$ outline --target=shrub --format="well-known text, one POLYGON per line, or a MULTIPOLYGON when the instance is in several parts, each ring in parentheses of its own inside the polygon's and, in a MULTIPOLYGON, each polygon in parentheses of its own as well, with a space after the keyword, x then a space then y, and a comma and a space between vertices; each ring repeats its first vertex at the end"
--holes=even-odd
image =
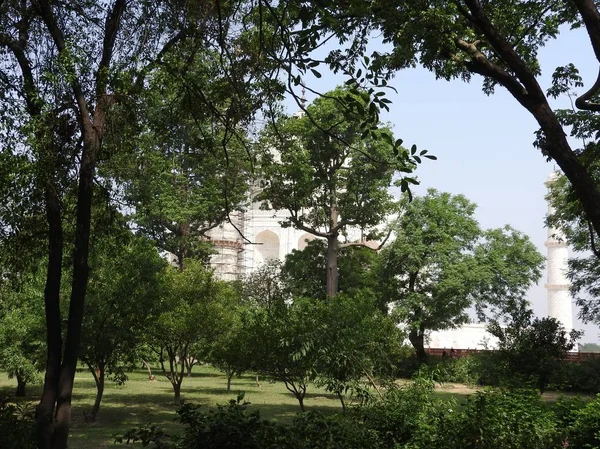
POLYGON ((35 440, 33 414, 32 407, 28 404, 14 404, 0 400, 0 448, 5 449, 35 449, 35 440))
POLYGON ((582 393, 590 393, 595 394, 600 392, 600 358, 592 358, 577 362, 563 361, 551 377, 550 389, 565 391, 570 391, 582 393))
POLYGON ((544 449, 556 446, 561 441, 561 437, 554 414, 542 400, 537 390, 504 390, 492 389, 479 392, 469 399, 460 419, 454 421, 455 425, 447 438, 448 448, 523 449, 544 449))
POLYGON ((456 409, 455 401, 445 401, 432 397, 433 387, 433 381, 422 377, 416 377, 415 381, 400 387, 394 387, 389 389, 380 400, 357 409, 355 418, 364 423, 371 430, 377 432, 383 448, 402 447, 408 444, 413 444, 407 447, 420 447, 418 440, 426 439, 429 445, 424 447, 432 447, 431 442, 436 439, 438 433, 434 430, 437 424, 431 421, 431 417, 438 417, 443 414, 442 410, 456 409))
POLYGON ((181 436, 168 435, 154 425, 131 430, 116 441, 129 443, 139 441, 145 446, 152 444, 159 449, 346 449, 381 449, 376 433, 361 423, 344 416, 326 417, 317 412, 299 413, 290 425, 276 423, 261 419, 258 411, 247 412, 248 402, 243 402, 243 394, 226 405, 219 405, 216 410, 202 411, 199 405, 185 404, 177 411, 185 430, 181 436))
POLYGON ((596 449, 600 448, 600 394, 594 401, 590 402, 584 407, 580 408, 573 413, 574 421, 568 431, 568 436, 567 441, 570 447, 577 448, 596 449))

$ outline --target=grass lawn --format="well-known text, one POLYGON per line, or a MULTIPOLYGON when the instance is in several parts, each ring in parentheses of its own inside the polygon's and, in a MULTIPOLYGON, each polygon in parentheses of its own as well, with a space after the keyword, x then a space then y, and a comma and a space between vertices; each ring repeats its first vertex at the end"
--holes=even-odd
MULTIPOLYGON (((96 389, 91 373, 81 370, 76 375, 73 396, 72 423, 69 449, 88 449, 114 447, 114 435, 123 434, 126 430, 143 424, 154 423, 172 431, 177 431, 178 425, 174 420, 177 416, 175 412, 177 408, 173 403, 173 392, 170 382, 156 370, 157 381, 149 382, 145 369, 129 373, 129 381, 122 386, 107 382, 97 421, 93 423, 85 423, 83 412, 90 409, 94 403, 96 389)), ((254 376, 244 376, 238 379, 233 379, 231 393, 226 393, 226 376, 210 367, 194 367, 193 377, 183 380, 181 396, 183 400, 211 408, 235 398, 240 391, 246 392, 245 399, 251 403, 248 410, 259 409, 263 418, 289 421, 300 409, 297 401, 292 394, 287 391, 282 383, 274 383, 261 379, 261 387, 256 384, 254 376)), ((341 412, 341 406, 337 397, 310 385, 305 402, 306 410, 319 410, 325 413, 334 413, 341 412)), ((0 373, 0 397, 13 396, 17 381, 8 378, 5 373, 0 373)), ((27 386, 27 401, 37 401, 41 392, 41 385, 27 386)))

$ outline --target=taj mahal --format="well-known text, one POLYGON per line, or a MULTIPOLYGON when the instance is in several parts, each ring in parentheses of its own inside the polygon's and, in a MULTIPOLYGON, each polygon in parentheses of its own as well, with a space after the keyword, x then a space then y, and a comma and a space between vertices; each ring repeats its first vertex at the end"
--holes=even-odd
MULTIPOLYGON (((235 280, 249 274, 266 261, 274 259, 282 260, 294 250, 302 250, 314 236, 291 227, 284 228, 279 223, 287 218, 285 211, 263 210, 258 202, 250 201, 249 207, 231 214, 228 221, 209 231, 208 235, 215 248, 215 253, 211 258, 211 264, 220 280, 235 280)), ((547 295, 548 316, 553 317, 560 321, 568 332, 573 329, 572 302, 569 290, 570 284, 566 276, 568 252, 568 245, 562 230, 550 227, 547 231, 547 239, 545 243, 547 250, 547 278, 545 286, 547 295)), ((493 337, 485 332, 485 324, 469 324, 456 329, 432 332, 429 338, 429 348, 479 349, 493 348, 496 343, 493 337)), ((558 172, 552 172, 544 184, 548 187, 558 178, 558 172)), ((552 207, 548 204, 548 215, 553 212, 552 207)))

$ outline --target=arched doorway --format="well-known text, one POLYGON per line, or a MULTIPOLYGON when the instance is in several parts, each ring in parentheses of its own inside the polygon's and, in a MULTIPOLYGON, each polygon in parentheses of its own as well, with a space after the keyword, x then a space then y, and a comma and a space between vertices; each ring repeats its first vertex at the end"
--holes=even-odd
POLYGON ((255 266, 270 260, 279 258, 280 241, 278 235, 269 230, 266 230, 261 232, 257 235, 255 240, 257 244, 255 247, 255 266))

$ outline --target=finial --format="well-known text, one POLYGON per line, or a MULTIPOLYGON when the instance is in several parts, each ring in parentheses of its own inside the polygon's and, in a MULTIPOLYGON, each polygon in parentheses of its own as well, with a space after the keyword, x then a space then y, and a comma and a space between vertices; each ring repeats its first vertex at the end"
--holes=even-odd
POLYGON ((302 89, 302 94, 300 102, 300 105, 302 109, 305 109, 306 105, 306 90, 304 86, 302 89))

